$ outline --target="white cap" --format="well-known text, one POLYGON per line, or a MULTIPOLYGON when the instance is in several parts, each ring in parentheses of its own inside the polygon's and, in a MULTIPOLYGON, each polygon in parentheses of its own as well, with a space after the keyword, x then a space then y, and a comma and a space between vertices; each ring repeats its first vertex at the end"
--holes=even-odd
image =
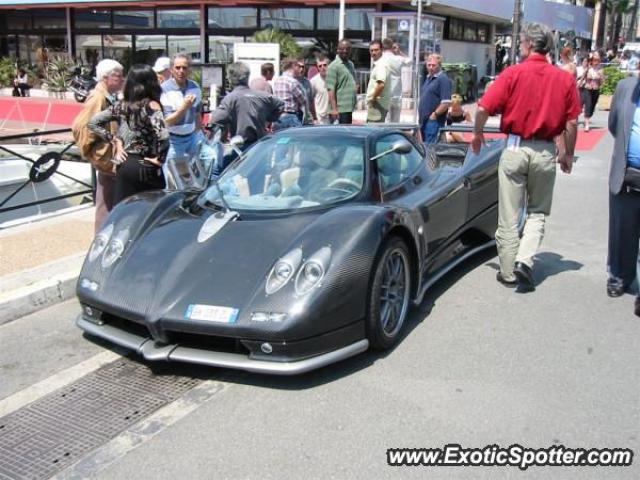
POLYGON ((168 69, 171 68, 171 61, 169 57, 159 57, 156 61, 153 67, 153 70, 157 73, 159 73, 163 72, 168 69))

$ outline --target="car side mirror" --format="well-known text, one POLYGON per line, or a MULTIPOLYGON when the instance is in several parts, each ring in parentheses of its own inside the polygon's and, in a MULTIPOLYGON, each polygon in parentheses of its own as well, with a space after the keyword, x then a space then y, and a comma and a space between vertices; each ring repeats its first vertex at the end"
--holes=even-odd
POLYGON ((410 152, 412 147, 409 141, 405 140, 398 140, 392 144, 391 148, 371 158, 370 160, 373 161, 377 160, 391 153, 397 153, 406 154, 410 152))

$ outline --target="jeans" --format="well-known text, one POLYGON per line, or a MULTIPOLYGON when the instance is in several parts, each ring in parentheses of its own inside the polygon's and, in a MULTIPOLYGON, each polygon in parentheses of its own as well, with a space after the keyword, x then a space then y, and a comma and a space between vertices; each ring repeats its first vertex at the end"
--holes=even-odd
POLYGON ((302 126, 302 123, 296 114, 290 113, 286 113, 281 115, 277 121, 273 123, 273 130, 276 131, 282 130, 288 128, 294 127, 298 127, 302 126))
POLYGON ((170 145, 165 162, 163 166, 163 172, 168 184, 169 188, 184 189, 190 182, 189 162, 199 151, 201 144, 205 139, 202 131, 197 131, 190 135, 184 136, 170 135, 170 145))
POLYGON ((426 144, 434 144, 438 142, 439 132, 442 125, 436 120, 429 120, 422 126, 422 132, 423 142, 426 144))

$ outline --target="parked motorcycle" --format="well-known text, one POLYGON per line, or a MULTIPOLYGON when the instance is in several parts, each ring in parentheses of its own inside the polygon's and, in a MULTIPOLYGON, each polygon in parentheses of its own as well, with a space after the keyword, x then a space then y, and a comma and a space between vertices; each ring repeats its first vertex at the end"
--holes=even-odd
POLYGON ((88 70, 76 68, 75 73, 70 82, 69 89, 73 92, 75 100, 81 103, 84 102, 97 83, 95 79, 88 70))

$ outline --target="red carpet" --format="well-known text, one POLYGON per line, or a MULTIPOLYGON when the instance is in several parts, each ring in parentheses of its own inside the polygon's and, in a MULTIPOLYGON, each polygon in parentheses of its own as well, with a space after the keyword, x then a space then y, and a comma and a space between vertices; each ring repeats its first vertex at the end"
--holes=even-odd
POLYGON ((16 122, 33 125, 36 128, 42 128, 51 125, 55 125, 59 128, 60 125, 71 126, 72 122, 81 109, 83 105, 79 103, 72 103, 68 101, 51 99, 0 97, 0 122, 5 121, 16 122))
POLYGON ((596 147, 598 143, 602 140, 607 131, 607 128, 600 128, 592 129, 588 132, 583 131, 580 127, 576 144, 576 151, 589 151, 596 147))

